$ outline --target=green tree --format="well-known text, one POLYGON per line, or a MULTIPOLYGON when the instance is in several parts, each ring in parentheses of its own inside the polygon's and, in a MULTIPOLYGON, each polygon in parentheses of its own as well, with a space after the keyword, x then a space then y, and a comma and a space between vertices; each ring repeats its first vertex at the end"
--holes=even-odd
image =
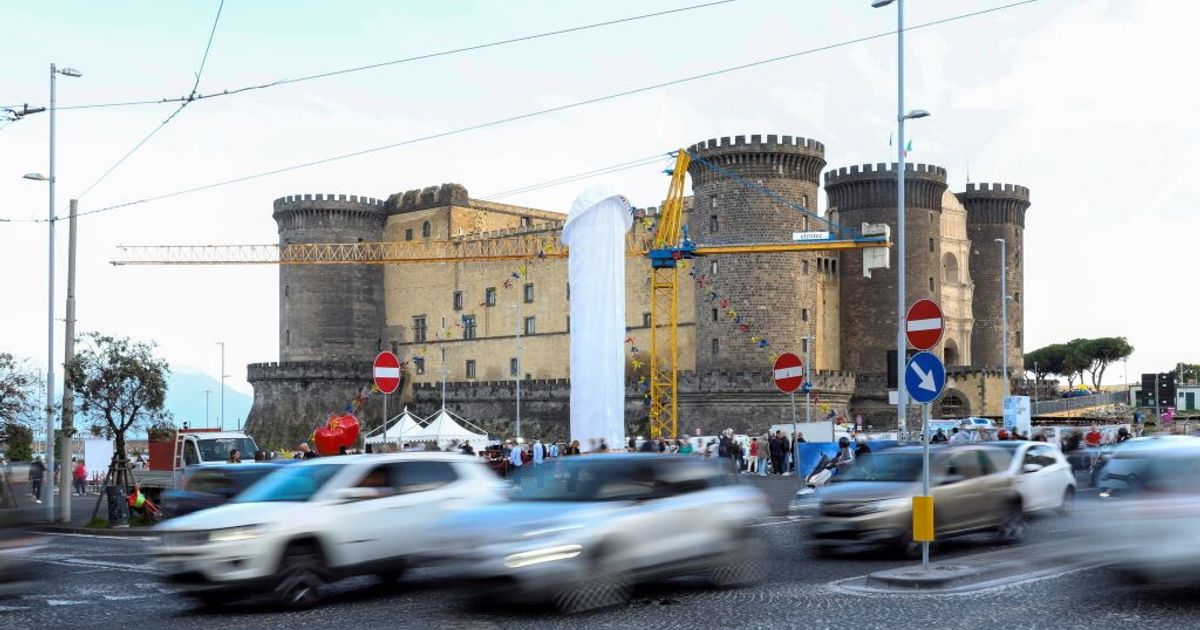
POLYGON ((1084 378, 1084 371, 1090 368, 1092 364, 1092 360, 1089 350, 1090 339, 1077 338, 1065 344, 1065 352, 1060 374, 1068 379, 1068 388, 1073 388, 1076 378, 1082 385, 1084 378))
MULTIPOLYGON (((125 435, 130 429, 166 420, 168 415, 164 407, 169 369, 167 362, 155 355, 155 344, 133 341, 127 338, 116 338, 98 333, 86 333, 81 339, 74 358, 66 369, 66 379, 74 390, 82 416, 90 419, 114 439, 114 463, 117 471, 123 473, 128 470, 128 457, 125 446, 125 435)), ((115 478, 114 483, 129 485, 130 479, 115 478)))
POLYGON ((1025 369, 1034 372, 1036 380, 1042 380, 1049 375, 1062 375, 1066 354, 1066 344, 1053 344, 1025 353, 1025 369))
POLYGON ((1132 354, 1134 349, 1124 337, 1103 337, 1089 340, 1084 343, 1084 351, 1091 362, 1089 369, 1093 386, 1098 392, 1100 388, 1105 370, 1113 362, 1126 358, 1132 354))
POLYGON ((1200 364, 1179 363, 1171 373, 1175 375, 1178 382, 1184 382, 1200 380, 1200 364))
POLYGON ((38 377, 35 371, 9 353, 0 353, 0 424, 19 423, 24 424, 30 421, 38 409, 37 396, 38 377))
POLYGON ((6 444, 6 457, 9 461, 20 462, 27 462, 32 460, 33 452, 32 453, 33 439, 32 431, 28 426, 15 422, 5 422, 3 426, 3 439, 6 444))

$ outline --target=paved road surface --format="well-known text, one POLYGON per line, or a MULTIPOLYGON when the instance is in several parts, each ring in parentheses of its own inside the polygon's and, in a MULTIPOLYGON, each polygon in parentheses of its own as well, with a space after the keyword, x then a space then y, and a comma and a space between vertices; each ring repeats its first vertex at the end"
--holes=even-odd
MULTIPOLYGON (((0 628, 153 629, 283 628, 324 627, 355 628, 517 628, 528 630, 543 628, 779 628, 920 629, 1127 628, 1142 630, 1194 627, 1200 616, 1200 603, 1186 591, 1140 591, 1126 588, 1104 569, 1092 569, 967 595, 857 595, 841 590, 835 582, 901 564, 900 560, 861 555, 830 559, 813 559, 799 538, 796 523, 776 518, 760 527, 770 559, 770 580, 751 589, 716 591, 695 580, 683 579, 638 589, 632 604, 566 619, 549 610, 474 610, 464 602, 466 591, 434 570, 417 571, 401 584, 384 586, 365 578, 340 583, 329 590, 329 602, 316 610, 296 613, 277 610, 264 602, 252 602, 215 610, 199 610, 158 583, 155 572, 146 564, 149 541, 75 536, 50 536, 37 562, 49 575, 32 594, 16 599, 0 601, 0 628)), ((1085 516, 1037 520, 1029 532, 1032 541, 1065 538, 1085 516)), ((988 537, 981 535, 942 544, 935 557, 946 558, 996 549, 988 537)))

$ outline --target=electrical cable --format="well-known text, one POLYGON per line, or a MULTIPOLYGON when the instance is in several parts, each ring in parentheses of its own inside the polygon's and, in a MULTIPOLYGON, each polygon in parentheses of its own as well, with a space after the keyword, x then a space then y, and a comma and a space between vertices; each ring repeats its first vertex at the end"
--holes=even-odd
MULTIPOLYGON (((360 150, 237 177, 125 202, 78 213, 77 217, 107 212, 118 209, 244 182, 400 147, 527 119, 650 91, 778 62, 895 35, 895 30, 878 33, 769 58, 723 68, 685 77, 512 116, 360 150)), ((1039 0, 1021 0, 1011 3, 931 21, 905 28, 906 31, 918 30, 1031 4, 1039 0)))
POLYGON ((76 196, 76 199, 82 199, 92 190, 157 134, 161 130, 181 113, 185 107, 194 102, 203 72, 215 35, 216 30, 222 13, 224 0, 220 0, 219 5, 199 67, 195 75, 195 79, 189 95, 179 106, 176 110, 160 123, 95 180, 76 196))
POLYGON ((737 0, 715 0, 709 2, 650 13, 637 15, 528 35, 478 44, 353 67, 345 68, 292 78, 284 78, 269 82, 244 86, 203 95, 194 94, 188 97, 181 97, 121 102, 77 105, 56 108, 60 110, 83 109, 183 102, 228 96, 254 90, 258 90, 301 82, 325 78, 462 53, 599 28, 736 2, 737 0))
POLYGON ((670 156, 670 153, 661 153, 655 155, 590 170, 512 189, 487 195, 480 197, 481 200, 491 200, 539 190, 598 176, 631 169, 652 164, 670 156))

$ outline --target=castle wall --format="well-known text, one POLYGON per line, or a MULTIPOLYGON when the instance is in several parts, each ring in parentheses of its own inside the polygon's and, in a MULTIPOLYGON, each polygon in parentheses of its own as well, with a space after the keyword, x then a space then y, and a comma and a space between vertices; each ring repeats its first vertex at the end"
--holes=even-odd
MULTIPOLYGON (((817 141, 789 136, 755 135, 707 140, 687 149, 694 156, 689 168, 694 190, 689 231, 693 240, 700 245, 791 242, 793 232, 825 229, 823 224, 804 215, 793 206, 816 209, 820 171, 825 165, 823 145, 817 141), (775 195, 766 194, 754 186, 769 188, 775 195)), ((775 352, 801 352, 803 337, 816 335, 821 291, 815 253, 795 253, 723 255, 697 259, 697 273, 704 273, 705 285, 695 285, 696 315, 696 365, 698 370, 760 370, 770 366, 769 355, 775 352), (760 349, 751 345, 750 334, 768 339, 770 348, 760 349), (709 299, 714 293, 729 302, 726 308, 709 299), (729 309, 740 315, 740 323, 729 320, 729 309), (738 328, 738 324, 748 326, 749 335, 738 328)))
POLYGON ((1000 275, 1003 266, 1006 272, 1008 296, 1008 362, 1010 374, 1023 368, 1023 312, 1023 235, 1026 210, 1030 204, 1028 188, 1008 184, 985 184, 967 184, 966 191, 957 195, 968 211, 967 228, 971 243, 971 265, 974 288, 973 302, 974 324, 972 339, 973 366, 1000 369, 1002 360, 1000 275), (1001 258, 997 238, 1006 240, 1007 265, 1001 258))
MULTIPOLYGON (((870 279, 863 276, 861 251, 850 251, 841 254, 842 369, 859 373, 885 372, 887 368, 887 350, 896 348, 897 316, 898 246, 890 249, 890 268, 873 270, 870 279)), ((946 188, 946 170, 938 166, 906 163, 905 181, 906 217, 906 288, 905 309, 920 298, 941 301, 941 222, 942 196, 946 188)), ((896 164, 881 164, 875 165, 851 166, 826 173, 825 184, 830 209, 836 208, 841 223, 848 228, 859 228, 862 223, 886 223, 891 226, 894 242, 896 233, 896 164)), ((931 351, 941 354, 940 344, 931 351)))
MULTIPOLYGON (((378 265, 281 265, 279 276, 280 312, 280 358, 284 361, 329 360, 352 360, 370 356, 381 348, 383 319, 383 270, 378 265)), ((277 223, 280 244, 380 241, 383 237, 384 209, 382 201, 366 197, 316 194, 291 196, 274 200, 274 216, 277 223)))
POLYGON ((971 365, 971 338, 973 327, 973 284, 971 278, 970 257, 971 245, 967 233, 967 211, 953 194, 948 191, 943 194, 942 202, 940 283, 945 332, 942 342, 944 360, 947 366, 971 365))

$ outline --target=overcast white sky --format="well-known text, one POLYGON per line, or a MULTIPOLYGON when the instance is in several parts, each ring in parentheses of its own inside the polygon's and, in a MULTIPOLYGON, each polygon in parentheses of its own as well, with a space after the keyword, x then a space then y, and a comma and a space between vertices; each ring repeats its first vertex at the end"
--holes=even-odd
MULTIPOLYGON (((946 166, 953 190, 963 190, 968 162, 973 180, 1021 183, 1033 191, 1026 240, 1026 349, 1076 337, 1125 335, 1136 348, 1129 376, 1200 357, 1188 315, 1196 306, 1194 281, 1197 190, 1187 176, 1200 169, 1200 119, 1192 79, 1197 4, 1143 0, 1043 0, 1033 4, 908 34, 908 103, 935 115, 912 124, 913 160, 946 166)), ((813 137, 825 143, 830 167, 889 160, 895 104, 895 40, 887 38, 560 113, 80 219, 78 327, 157 341, 174 368, 219 374, 217 340, 225 340, 231 384, 247 392, 244 364, 278 359, 276 268, 113 268, 116 244, 274 243, 277 238, 270 202, 281 195, 322 192, 377 196, 454 180, 477 197, 654 154, 720 135, 775 133, 813 137)), ((194 103, 80 203, 84 210, 398 141, 889 30, 895 24, 895 9, 871 10, 868 0, 741 0, 728 4, 644 21, 194 103)), ((577 2, 510 0, 405 3, 227 0, 200 87, 202 93, 692 4, 700 0, 577 2)), ((79 0, 8 5, 0 25, 4 64, 0 104, 46 105, 48 63, 80 68, 85 77, 59 79, 60 106, 185 95, 190 88, 218 2, 96 2, 79 0)), ((58 189, 61 210, 170 112, 170 105, 59 112, 58 189)), ((0 312, 0 348, 45 363, 46 223, 0 222, 5 307, 0 312)), ((0 219, 44 218, 46 185, 21 179, 22 173, 47 170, 47 115, 40 114, 0 128, 0 219)), ((660 164, 609 175, 639 205, 655 205, 667 188, 660 164)), ((906 0, 908 25, 1004 4, 1007 0, 906 0)), ((588 181, 502 199, 562 212, 588 181)), ((59 319, 65 283, 66 223, 59 231, 59 319)), ((1106 381, 1121 382, 1120 365, 1106 381)))

